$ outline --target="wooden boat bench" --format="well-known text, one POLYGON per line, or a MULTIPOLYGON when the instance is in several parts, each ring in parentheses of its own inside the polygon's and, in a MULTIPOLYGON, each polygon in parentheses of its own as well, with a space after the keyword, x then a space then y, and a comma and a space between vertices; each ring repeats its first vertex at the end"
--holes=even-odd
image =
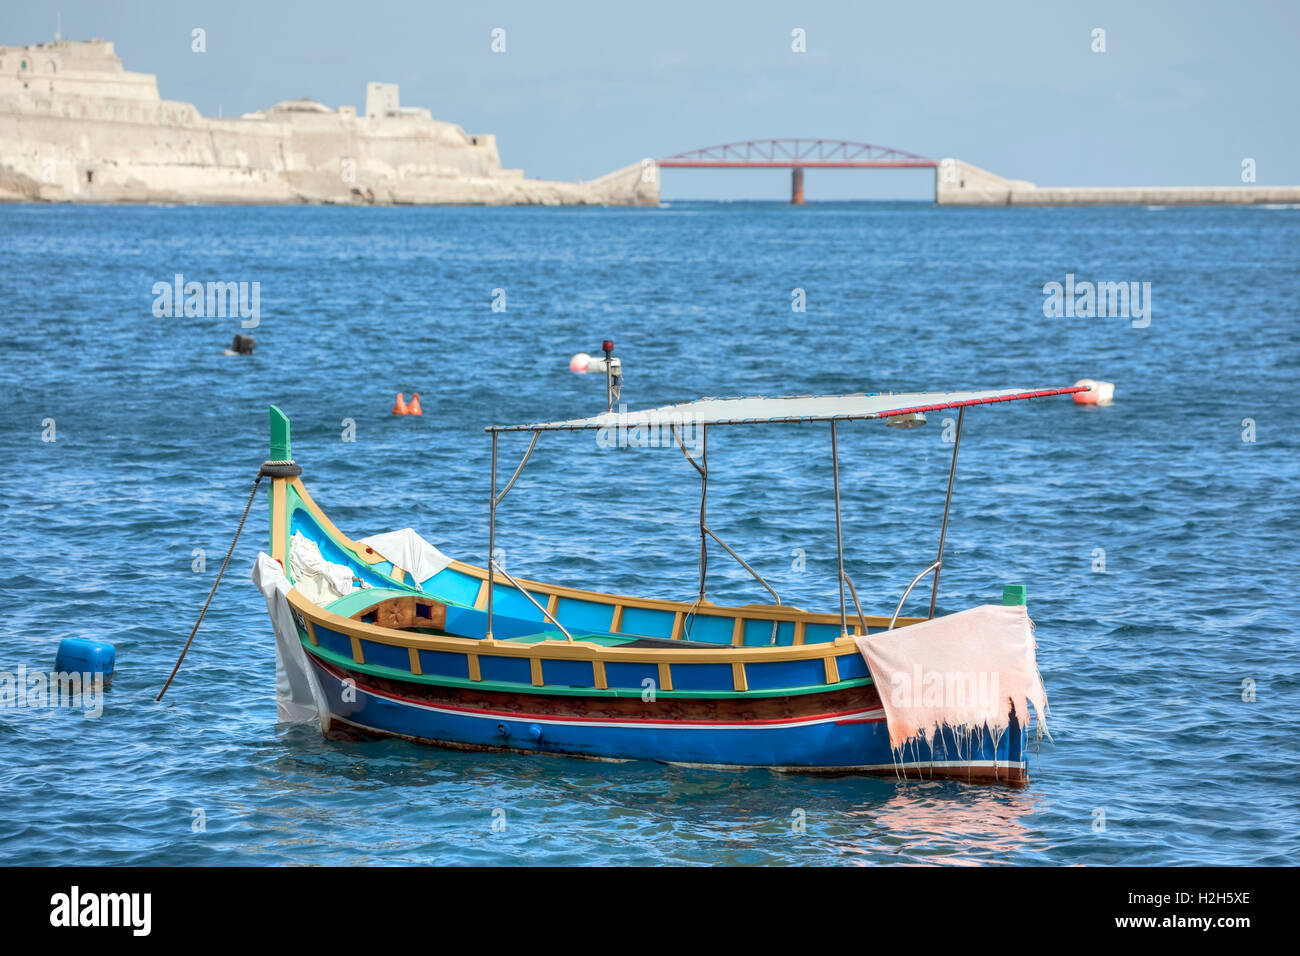
MULTIPOLYGON (((446 627, 447 604, 431 599, 412 594, 385 592, 394 596, 377 595, 378 599, 348 615, 350 619, 383 627, 399 629, 426 628, 442 632, 446 627)), ((380 589, 365 589, 372 591, 380 589)))

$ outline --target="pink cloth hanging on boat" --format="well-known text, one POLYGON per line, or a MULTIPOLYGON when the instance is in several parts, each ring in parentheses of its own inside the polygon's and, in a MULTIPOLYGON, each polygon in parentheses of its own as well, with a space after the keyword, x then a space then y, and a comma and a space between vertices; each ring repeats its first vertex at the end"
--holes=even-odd
POLYGON ((854 638, 868 666, 885 709, 891 745, 896 750, 916 739, 934 739, 941 726, 969 734, 986 726, 997 737, 1007 728, 1012 707, 1022 728, 1028 724, 1028 704, 1032 704, 1038 719, 1038 734, 1046 732, 1047 699, 1036 662, 1033 628, 1025 607, 986 605, 894 630, 854 638))

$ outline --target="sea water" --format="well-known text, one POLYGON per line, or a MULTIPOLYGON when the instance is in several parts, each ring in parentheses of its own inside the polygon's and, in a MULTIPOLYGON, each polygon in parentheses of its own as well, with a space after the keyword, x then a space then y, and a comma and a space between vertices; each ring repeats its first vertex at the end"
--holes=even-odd
MULTIPOLYGON (((2 338, 0 360, 0 672, 49 670, 61 637, 114 643, 118 669, 97 719, 74 706, 0 708, 0 852, 8 863, 178 864, 377 863, 1297 863, 1297 589, 1300 210, 1244 208, 948 209, 921 203, 747 204, 671 203, 657 209, 207 208, 0 206, 2 338), (1063 397, 966 413, 937 607, 944 613, 999 600, 1004 583, 1026 584, 1052 714, 1024 790, 858 777, 823 778, 444 751, 398 741, 325 742, 315 727, 276 723, 273 632, 248 572, 267 539, 265 495, 259 495, 212 608, 163 704, 156 696, 213 582, 268 444, 266 405, 276 403, 292 418, 294 452, 316 501, 353 537, 411 526, 453 557, 486 560, 489 440, 482 426, 592 415, 605 409, 604 377, 570 374, 568 358, 611 337, 626 368, 621 400, 634 409, 700 397, 1070 385, 1083 376, 1117 383, 1114 406, 1084 409, 1063 397), (1139 313, 1049 304, 1068 276, 1098 287, 1139 284, 1139 313), (183 308, 187 283, 230 283, 259 309, 183 308), (423 417, 392 417, 395 393, 420 392, 423 417), (256 337, 253 356, 223 355, 236 333, 256 337), (156 300, 180 276, 182 290, 165 309, 156 300)), ((699 477, 675 447, 601 447, 592 432, 546 435, 498 515, 498 559, 515 575, 650 597, 692 599, 697 589, 699 477)), ((794 606, 837 611, 829 430, 824 424, 717 429, 709 438, 709 524, 794 606)), ((863 421, 839 427, 846 564, 868 613, 890 613, 910 579, 936 557, 955 415, 935 412, 926 427, 902 431, 863 421)), ((737 564, 711 547, 709 597, 722 603, 770 600, 737 564)), ((522 436, 501 440, 503 480, 527 445, 522 436)), ((928 605, 928 579, 908 602, 914 614, 928 605)))

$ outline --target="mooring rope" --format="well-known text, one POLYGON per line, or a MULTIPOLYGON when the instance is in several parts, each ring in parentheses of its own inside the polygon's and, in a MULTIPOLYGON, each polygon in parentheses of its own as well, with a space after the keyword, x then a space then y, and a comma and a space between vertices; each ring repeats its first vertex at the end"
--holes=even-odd
POLYGON ((160 702, 177 673, 218 588, 219 584, 232 556, 238 540, 250 511, 262 478, 268 474, 267 465, 263 465, 256 478, 247 503, 231 544, 205 603, 172 671, 155 700, 160 702))

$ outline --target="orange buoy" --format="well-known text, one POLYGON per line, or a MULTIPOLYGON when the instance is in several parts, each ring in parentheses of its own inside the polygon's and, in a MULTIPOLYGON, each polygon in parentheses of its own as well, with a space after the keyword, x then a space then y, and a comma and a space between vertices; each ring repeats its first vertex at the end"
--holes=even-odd
POLYGON ((408 407, 408 413, 412 415, 422 415, 422 410, 419 397, 419 393, 414 393, 411 401, 408 407))
POLYGON ((396 397, 396 401, 392 410, 392 414, 397 415, 403 415, 410 414, 410 410, 405 401, 404 394, 399 392, 396 397))

